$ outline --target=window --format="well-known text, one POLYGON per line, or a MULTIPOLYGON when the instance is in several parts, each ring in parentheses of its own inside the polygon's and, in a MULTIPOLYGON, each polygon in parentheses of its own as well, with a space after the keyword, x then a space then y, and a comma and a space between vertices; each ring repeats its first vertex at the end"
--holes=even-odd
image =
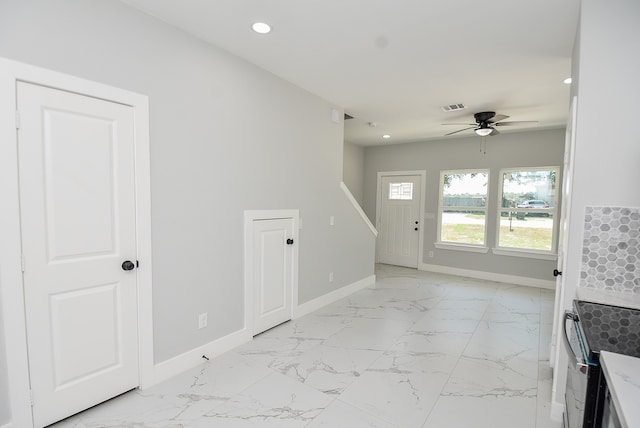
POLYGON ((557 217, 557 200, 556 185, 559 174, 559 167, 547 167, 543 168, 519 169, 509 169, 501 170, 500 199, 498 237, 498 248, 509 249, 531 252, 554 253, 556 244, 555 221, 557 217))
POLYGON ((413 200, 413 182, 405 182, 393 183, 393 182, 389 184, 389 200, 413 200))
POLYGON ((445 171, 441 172, 440 188, 439 243, 446 243, 479 246, 484 246, 486 241, 486 205, 488 193, 488 170, 476 170, 474 171, 445 171))

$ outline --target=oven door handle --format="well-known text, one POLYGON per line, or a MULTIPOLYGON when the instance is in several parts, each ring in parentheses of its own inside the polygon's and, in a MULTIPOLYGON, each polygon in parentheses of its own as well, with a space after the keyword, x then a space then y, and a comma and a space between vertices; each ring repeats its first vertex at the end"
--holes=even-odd
POLYGON ((588 365, 584 360, 577 357, 573 349, 570 344, 568 336, 567 327, 567 320, 576 321, 576 317, 572 311, 567 310, 564 314, 563 327, 563 335, 564 343, 570 358, 573 356, 576 366, 581 373, 585 374, 587 373, 588 365))

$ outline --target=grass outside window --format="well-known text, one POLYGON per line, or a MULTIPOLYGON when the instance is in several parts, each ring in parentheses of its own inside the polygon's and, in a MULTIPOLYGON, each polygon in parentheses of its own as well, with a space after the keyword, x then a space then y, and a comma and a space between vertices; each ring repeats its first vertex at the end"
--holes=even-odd
MULTIPOLYGON (((542 217, 525 218, 525 220, 516 220, 515 216, 511 221, 507 218, 502 218, 500 226, 500 239, 499 246, 509 248, 526 248, 534 250, 551 251, 553 239, 553 219, 542 217)), ((463 214, 468 223, 462 223, 458 221, 447 222, 444 218, 441 233, 443 242, 464 243, 482 245, 484 241, 485 229, 483 215, 463 214)))

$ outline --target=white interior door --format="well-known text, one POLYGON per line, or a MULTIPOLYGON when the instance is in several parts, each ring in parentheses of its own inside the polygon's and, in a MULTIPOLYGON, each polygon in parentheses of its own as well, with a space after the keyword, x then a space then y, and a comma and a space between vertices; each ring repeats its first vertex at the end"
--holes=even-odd
POLYGON ((254 336, 292 318, 292 288, 294 272, 293 259, 293 245, 297 245, 294 239, 294 222, 292 218, 270 219, 253 221, 253 263, 254 311, 253 332, 254 336))
POLYGON ((378 239, 378 262, 383 263, 414 268, 418 267, 419 235, 421 227, 420 220, 421 192, 421 176, 417 175, 397 176, 381 176, 380 194, 381 202, 380 207, 381 211, 379 220, 380 224, 378 239))
POLYGON ((134 171, 134 119, 131 107, 86 96, 26 83, 18 83, 20 126, 18 131, 22 245, 24 264, 23 274, 30 378, 33 397, 33 414, 35 427, 45 426, 133 388, 138 385, 136 270, 123 270, 123 261, 136 262, 134 171))

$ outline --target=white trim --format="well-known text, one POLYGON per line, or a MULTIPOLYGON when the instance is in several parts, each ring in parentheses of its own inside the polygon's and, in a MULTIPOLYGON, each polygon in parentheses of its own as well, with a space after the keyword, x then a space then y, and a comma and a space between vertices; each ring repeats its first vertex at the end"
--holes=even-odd
POLYGON ((347 198, 359 214, 362 219, 369 228, 374 236, 376 237, 378 236, 378 232, 365 213, 361 207, 344 182, 340 182, 340 187, 347 198))
POLYGON ((12 428, 13 426, 13 422, 10 422, 6 423, 7 424, 1 426, 0 428, 12 428))
POLYGON ((21 252, 17 150, 17 135, 14 119, 16 112, 16 82, 22 81, 95 97, 130 106, 134 109, 135 124, 136 222, 139 268, 137 273, 138 291, 139 385, 143 387, 153 383, 154 375, 153 350, 152 285, 149 136, 148 100, 146 96, 68 75, 6 59, 0 57, 0 170, 0 200, 4 201, 0 215, 0 290, 6 347, 8 376, 8 389, 11 405, 12 424, 22 427, 33 427, 29 394, 29 374, 26 343, 26 332, 21 264, 21 252))
MULTIPOLYGON (((576 137, 577 115, 577 96, 573 96, 569 112, 569 118, 566 129, 565 136, 565 149, 563 163, 563 177, 561 195, 560 199, 561 203, 560 215, 558 223, 558 241, 557 250, 558 256, 556 269, 561 272, 567 264, 568 258, 567 248, 568 240, 569 220, 571 217, 571 196, 573 184, 573 176, 575 153, 576 137)), ((566 287, 565 280, 565 276, 559 274, 556 278, 557 288, 554 306, 554 315, 552 331, 553 341, 550 348, 550 364, 555 367, 558 354, 563 352, 562 347, 562 343, 557 333, 559 324, 563 318, 563 314, 565 309, 564 303, 565 299, 564 295, 566 287)), ((554 370, 553 383, 554 388, 552 398, 555 398, 555 391, 557 380, 558 370, 554 370)))
POLYGON ((294 318, 299 318, 334 302, 350 295, 364 288, 375 285, 376 278, 374 274, 370 276, 362 279, 353 283, 314 299, 299 305, 294 313, 294 318))
MULTIPOLYGON (((204 362, 203 355, 211 359, 253 340, 252 333, 252 329, 244 328, 186 352, 156 365, 155 368, 155 379, 156 383, 161 382, 199 365, 204 362)), ((350 295, 362 289, 375 284, 375 275, 372 275, 356 282, 305 303, 297 306, 292 319, 299 318, 325 306, 350 295)))
POLYGON ((294 242, 293 249, 293 272, 291 306, 291 318, 296 311, 298 304, 298 271, 299 249, 299 210, 295 209, 286 209, 282 210, 244 210, 244 293, 245 297, 244 306, 244 325, 243 329, 251 333, 253 332, 253 233, 253 222, 258 220, 277 219, 292 219, 293 223, 293 238, 294 242))
POLYGON ((449 267, 445 266, 426 264, 423 263, 419 265, 418 269, 422 271, 427 271, 462 276, 472 278, 518 285, 555 290, 555 281, 544 280, 540 279, 510 275, 489 272, 449 267))
POLYGON ((563 420, 563 415, 565 410, 565 406, 563 403, 559 403, 552 400, 551 405, 550 416, 551 420, 556 421, 562 422, 563 420))
MULTIPOLYGON (((409 170, 407 171, 385 171, 377 173, 376 207, 376 225, 375 223, 376 230, 380 230, 380 218, 382 199, 382 178, 386 176, 421 176, 420 206, 419 214, 420 226, 421 226, 419 235, 418 250, 417 265, 419 266, 423 259, 424 243, 425 204, 426 186, 426 170, 409 170)), ((378 246, 376 242, 375 262, 379 262, 378 246)))
POLYGON ((448 250, 461 251, 473 252, 480 253, 487 253, 489 250, 489 248, 485 246, 476 246, 469 244, 459 244, 444 242, 436 242, 433 244, 435 248, 448 250))
POLYGON ((533 250, 514 249, 500 248, 492 248, 492 253, 497 255, 518 257, 538 259, 545 260, 557 260, 558 256, 556 255, 558 254, 550 253, 537 252, 533 250))
POLYGON ((205 362, 204 355, 211 359, 231 350, 236 347, 248 342, 252 340, 251 330, 245 329, 234 332, 208 343, 197 347, 156 365, 155 368, 155 379, 157 383, 161 382, 199 365, 205 362))

